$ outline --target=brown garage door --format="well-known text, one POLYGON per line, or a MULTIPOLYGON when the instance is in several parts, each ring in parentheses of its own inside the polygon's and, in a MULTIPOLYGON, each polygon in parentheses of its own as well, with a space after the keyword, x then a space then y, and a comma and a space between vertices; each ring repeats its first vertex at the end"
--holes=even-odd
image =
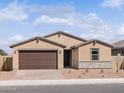
POLYGON ((56 69, 57 67, 57 52, 55 51, 20 51, 19 54, 19 69, 56 69))

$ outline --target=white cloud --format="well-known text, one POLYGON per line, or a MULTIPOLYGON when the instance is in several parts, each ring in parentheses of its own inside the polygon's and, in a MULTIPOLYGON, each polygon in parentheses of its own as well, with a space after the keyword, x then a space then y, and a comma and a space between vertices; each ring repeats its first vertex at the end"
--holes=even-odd
POLYGON ((4 40, 0 38, 0 41, 2 45, 8 44, 8 41, 4 40))
POLYGON ((25 37, 19 34, 12 36, 5 39, 1 38, 0 39, 1 45, 0 43, 0 48, 5 50, 9 52, 7 53, 11 53, 12 52, 9 47, 9 45, 16 43, 25 39, 25 37), (4 46, 4 47, 3 48, 3 46, 4 46))
POLYGON ((118 28, 118 29, 116 34, 119 35, 124 35, 124 24, 121 24, 118 28))
POLYGON ((104 38, 102 34, 97 34, 99 33, 93 34, 94 33, 89 33, 87 34, 82 34, 81 37, 88 39, 103 39, 104 38))
POLYGON ((42 15, 42 16, 37 18, 33 24, 35 25, 44 24, 56 24, 69 25, 73 25, 73 21, 72 23, 71 19, 63 18, 55 17, 51 17, 46 15, 42 15))
POLYGON ((104 7, 108 7, 112 8, 117 7, 122 7, 120 6, 124 5, 124 0, 104 0, 104 1, 101 5, 104 7))
POLYGON ((38 32, 34 31, 36 32, 30 33, 29 37, 33 37, 40 36, 44 36, 48 33, 42 32, 38 32))
POLYGON ((25 7, 20 5, 15 1, 11 3, 6 7, 0 10, 0 21, 6 21, 10 20, 15 21, 23 21, 27 19, 28 17, 28 15, 25 10, 25 7))
POLYGON ((9 42, 14 42, 24 40, 24 37, 22 35, 18 34, 13 36, 9 39, 9 42))
MULTIPOLYGON (((67 29, 67 31, 71 32, 70 28, 73 29, 73 28, 77 30, 77 31, 81 30, 80 32, 82 37, 85 37, 89 39, 95 38, 97 39, 101 39, 112 40, 113 36, 124 35, 124 26, 123 24, 116 28, 116 30, 119 32, 115 34, 113 30, 113 26, 106 21, 103 20, 100 16, 95 13, 82 14, 76 11, 74 7, 70 5, 62 6, 47 6, 43 5, 39 6, 40 5, 32 6, 34 5, 27 6, 29 5, 24 6, 20 4, 19 4, 15 1, 11 3, 6 7, 2 9, 0 9, 0 21, 6 21, 10 20, 17 21, 23 21, 27 19, 28 19, 29 15, 29 11, 31 14, 32 12, 33 18, 31 18, 32 21, 34 17, 35 19, 35 14, 40 16, 34 20, 33 25, 49 24, 48 25, 48 26, 52 24, 56 25, 54 26, 62 25, 63 29, 67 29), (65 27, 66 25, 66 28, 63 28, 65 27)), ((118 7, 123 5, 123 2, 124 0, 104 0, 104 3, 103 1, 102 6, 107 7, 118 7)), ((14 42, 18 41, 23 40, 24 37, 20 35, 16 35, 10 38, 10 40, 11 42, 16 41, 14 42)), ((34 32, 32 36, 38 35, 41 33, 37 32, 35 34, 34 32)))
POLYGON ((107 41, 109 40, 114 36, 110 35, 112 34, 112 29, 110 24, 106 22, 95 13, 88 13, 90 14, 85 14, 82 18, 82 20, 80 20, 79 25, 82 29, 83 31, 81 37, 83 37, 89 39, 101 39, 101 40, 105 39, 107 41), (105 36, 110 36, 107 38, 105 38, 105 36))
POLYGON ((75 12, 76 11, 74 6, 70 5, 33 5, 29 6, 29 11, 35 13, 37 13, 41 15, 41 14, 46 15, 48 15, 52 17, 57 17, 55 16, 60 17, 70 17, 71 14, 72 16, 75 12))
POLYGON ((84 15, 81 21, 80 20, 80 25, 83 29, 84 28, 88 29, 88 31, 93 32, 105 32, 110 31, 110 27, 108 23, 103 21, 102 18, 101 18, 95 13, 91 13, 84 15))
POLYGON ((107 36, 109 37, 105 39, 108 40, 109 40, 113 37, 112 28, 110 24, 106 22, 95 13, 89 13, 87 14, 83 14, 77 15, 79 14, 74 14, 72 18, 72 16, 68 18, 61 18, 55 17, 51 17, 44 15, 43 15, 35 20, 34 25, 47 24, 51 24, 49 25, 53 24, 58 25, 58 24, 63 25, 67 25, 69 29, 70 26, 71 27, 75 29, 75 28, 83 30, 79 33, 84 33, 80 36, 84 37, 83 36, 89 39, 94 39, 92 38, 100 39, 104 39, 106 35, 107 36))
POLYGON ((98 16, 98 15, 94 13, 90 13, 87 15, 85 15, 84 19, 86 20, 82 21, 83 23, 79 26, 82 26, 82 30, 83 29, 87 32, 84 32, 86 33, 82 32, 81 37, 88 39, 98 39, 106 41, 111 42, 115 40, 118 41, 116 40, 124 39, 124 24, 113 25, 108 23, 98 16))

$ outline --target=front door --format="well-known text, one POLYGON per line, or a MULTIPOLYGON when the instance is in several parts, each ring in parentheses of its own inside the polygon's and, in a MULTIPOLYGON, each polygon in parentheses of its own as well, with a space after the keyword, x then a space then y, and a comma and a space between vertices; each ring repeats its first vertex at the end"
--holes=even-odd
POLYGON ((70 67, 71 65, 71 50, 64 50, 64 67, 70 67))

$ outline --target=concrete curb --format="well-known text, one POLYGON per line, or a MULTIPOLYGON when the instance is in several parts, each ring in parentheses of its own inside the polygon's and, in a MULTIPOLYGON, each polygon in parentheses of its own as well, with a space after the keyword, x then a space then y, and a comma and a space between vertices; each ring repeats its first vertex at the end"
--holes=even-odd
POLYGON ((124 84, 124 78, 117 78, 119 79, 115 78, 111 78, 113 79, 77 79, 63 80, 12 80, 4 81, 0 81, 0 86, 38 86, 42 85, 46 86, 53 85, 79 85, 94 84, 124 84))

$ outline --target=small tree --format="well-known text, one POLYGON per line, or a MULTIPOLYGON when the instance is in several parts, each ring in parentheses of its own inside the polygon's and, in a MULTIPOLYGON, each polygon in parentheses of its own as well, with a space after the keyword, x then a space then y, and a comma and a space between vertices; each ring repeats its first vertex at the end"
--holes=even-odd
POLYGON ((6 52, 4 51, 6 50, 0 49, 0 55, 3 56, 7 56, 9 54, 6 52))
POLYGON ((118 53, 116 60, 116 67, 117 65, 116 69, 117 68, 116 72, 119 72, 120 68, 121 65, 123 61, 123 57, 119 54, 118 53))

